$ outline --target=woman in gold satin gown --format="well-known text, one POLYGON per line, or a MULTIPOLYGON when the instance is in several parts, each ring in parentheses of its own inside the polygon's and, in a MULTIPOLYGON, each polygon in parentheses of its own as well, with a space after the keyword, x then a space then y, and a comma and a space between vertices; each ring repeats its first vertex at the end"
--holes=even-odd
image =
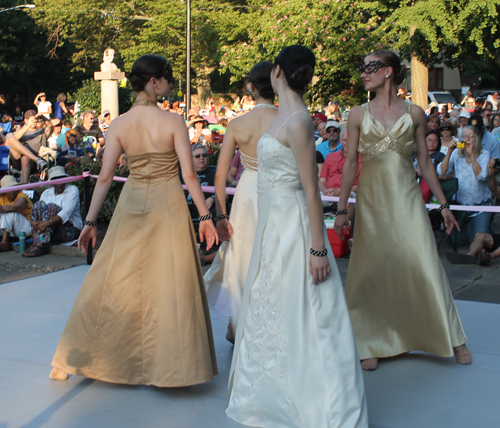
MULTIPOLYGON (((195 236, 178 173, 180 163, 184 180, 201 216, 210 214, 193 167, 187 129, 181 116, 157 108, 156 97, 171 95, 175 82, 169 62, 161 56, 145 55, 134 63, 129 79, 137 95, 136 107, 113 121, 108 130, 103 166, 93 194, 92 202, 78 244, 85 253, 90 241, 95 245, 96 229, 93 224, 111 184, 118 158, 124 150, 128 157, 131 175, 124 187, 103 243, 84 282, 74 305, 52 361, 51 379, 66 379, 68 373, 115 383, 153 385, 161 387, 179 387, 211 381, 217 370, 210 318, 195 236)), ((200 221, 199 233, 209 249, 218 238, 211 220, 200 221)))
MULTIPOLYGON (((466 339, 445 272, 440 262, 428 216, 411 162, 412 156, 415 152, 422 174, 440 203, 448 234, 458 225, 450 210, 429 157, 425 141, 426 120, 423 109, 397 98, 396 87, 405 77, 398 56, 389 51, 378 51, 367 56, 361 68, 365 89, 376 93, 375 100, 352 109, 347 124, 349 149, 343 175, 338 210, 344 209, 357 172, 357 152, 361 152, 363 165, 358 183, 355 235, 345 290, 359 355, 365 370, 376 370, 379 358, 385 358, 412 351, 428 352, 444 357, 455 356, 460 364, 471 364, 472 358, 465 344, 466 339)), ((334 226, 339 236, 348 222, 348 215, 338 215, 334 226)))

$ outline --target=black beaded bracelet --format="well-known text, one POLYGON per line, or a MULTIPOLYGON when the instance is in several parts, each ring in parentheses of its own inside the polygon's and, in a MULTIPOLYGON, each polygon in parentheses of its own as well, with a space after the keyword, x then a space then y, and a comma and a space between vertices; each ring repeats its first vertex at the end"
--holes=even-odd
POLYGON ((439 205, 441 206, 438 208, 438 212, 440 212, 444 209, 448 208, 449 210, 450 206, 447 202, 446 204, 439 205))
POLYGON ((91 221, 85 220, 84 223, 84 225, 92 227, 96 227, 97 225, 97 221, 91 221))
POLYGON ((226 214, 222 214, 222 215, 217 216, 212 219, 216 222, 220 220, 227 219, 230 217, 226 214))
POLYGON ((321 257, 327 256, 328 252, 327 249, 326 249, 322 251, 317 251, 311 248, 310 251, 311 254, 316 256, 321 257))
POLYGON ((199 219, 197 219, 201 222, 202 221, 208 220, 212 218, 212 213, 210 213, 204 216, 199 216, 199 219))
POLYGON ((335 211, 335 216, 337 216, 347 214, 349 213, 348 209, 344 209, 344 210, 335 211))

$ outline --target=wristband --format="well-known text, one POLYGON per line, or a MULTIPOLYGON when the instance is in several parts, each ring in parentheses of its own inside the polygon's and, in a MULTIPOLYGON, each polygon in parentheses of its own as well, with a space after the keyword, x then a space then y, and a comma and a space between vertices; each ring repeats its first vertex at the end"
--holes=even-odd
POLYGON ((199 216, 198 220, 201 222, 202 221, 208 220, 212 218, 212 213, 210 213, 204 216, 199 216))
POLYGON ((322 257, 327 256, 328 252, 327 249, 326 249, 322 251, 317 251, 312 248, 310 250, 310 254, 320 257, 322 257))
POLYGON ((96 227, 97 225, 97 221, 91 221, 85 220, 84 223, 84 225, 92 227, 96 227))
POLYGON ((438 207, 438 212, 440 212, 441 213, 443 209, 450 208, 450 205, 448 203, 440 205, 439 209, 438 207))
POLYGON ((347 214, 349 213, 348 209, 344 209, 344 210, 335 211, 335 216, 337 216, 347 214))
POLYGON ((226 214, 222 214, 222 215, 217 216, 212 219, 216 222, 223 219, 227 219, 230 217, 226 214))

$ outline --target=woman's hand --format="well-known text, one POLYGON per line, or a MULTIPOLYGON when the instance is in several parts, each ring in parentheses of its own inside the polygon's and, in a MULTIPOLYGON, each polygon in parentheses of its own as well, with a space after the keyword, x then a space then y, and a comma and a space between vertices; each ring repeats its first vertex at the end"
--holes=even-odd
POLYGON ((200 221, 198 233, 199 232, 200 243, 206 239, 206 249, 208 250, 215 244, 213 243, 219 244, 219 237, 211 219, 200 221))
POLYGON ((338 235, 340 240, 343 241, 344 239, 343 230, 349 228, 350 224, 349 217, 346 215, 341 215, 336 217, 334 225, 334 229, 337 234, 338 235))
POLYGON ((498 169, 494 167, 497 160, 496 158, 491 158, 489 162, 488 163, 488 176, 494 176, 498 171, 498 169))
POLYGON ((465 144, 465 149, 464 149, 466 153, 470 155, 472 158, 473 154, 473 145, 471 141, 467 141, 465 144))
POLYGON ((331 271, 330 264, 326 256, 321 257, 310 254, 310 271, 313 277, 314 284, 316 285, 324 280, 330 275, 331 271))
POLYGON ((85 225, 82 230, 78 239, 78 248, 84 252, 84 254, 87 254, 88 246, 89 242, 92 241, 92 248, 95 248, 96 241, 97 235, 97 228, 94 226, 89 226, 85 225))
POLYGON ((222 219, 217 222, 217 231, 219 235, 219 239, 222 241, 229 241, 232 235, 233 230, 231 225, 229 221, 226 219, 222 219))
POLYGON ((454 225, 456 227, 459 232, 460 228, 458 223, 452 213, 448 208, 446 208, 441 211, 442 218, 443 217, 446 229, 446 233, 449 235, 453 229, 454 225))

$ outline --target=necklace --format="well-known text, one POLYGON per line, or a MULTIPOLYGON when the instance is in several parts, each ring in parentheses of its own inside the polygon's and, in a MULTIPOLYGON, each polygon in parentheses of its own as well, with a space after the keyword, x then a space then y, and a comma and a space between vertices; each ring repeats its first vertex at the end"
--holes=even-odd
POLYGON ((257 104, 254 106, 254 110, 256 108, 270 108, 278 110, 276 109, 279 109, 275 106, 271 104, 257 104))
POLYGON ((147 99, 137 99, 132 107, 132 108, 138 106, 147 106, 158 107, 157 104, 157 103, 147 99))

